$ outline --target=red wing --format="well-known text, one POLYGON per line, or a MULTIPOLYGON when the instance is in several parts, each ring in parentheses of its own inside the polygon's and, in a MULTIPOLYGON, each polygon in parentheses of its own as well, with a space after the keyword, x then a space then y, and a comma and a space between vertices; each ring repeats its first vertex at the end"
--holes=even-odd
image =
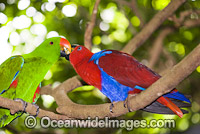
POLYGON ((157 74, 148 68, 144 65, 140 63, 133 57, 132 56, 125 53, 114 50, 106 50, 108 51, 112 51, 112 53, 111 54, 107 54, 99 59, 99 67, 103 69, 107 74, 111 76, 117 81, 122 84, 130 87, 134 87, 137 85, 142 87, 145 88, 149 87, 149 86, 161 77, 161 76, 157 74))

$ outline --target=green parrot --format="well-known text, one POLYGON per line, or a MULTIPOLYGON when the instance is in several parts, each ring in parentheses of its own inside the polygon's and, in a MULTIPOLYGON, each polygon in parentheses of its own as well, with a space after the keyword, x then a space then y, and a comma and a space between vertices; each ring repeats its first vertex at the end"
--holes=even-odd
MULTIPOLYGON (((40 84, 43 79, 50 68, 59 58, 60 56, 64 57, 67 53, 71 52, 71 47, 70 43, 66 39, 59 37, 53 37, 48 39, 47 39, 38 46, 35 50, 28 54, 26 54, 19 56, 13 56, 9 58, 4 62, 0 65, 0 96, 5 97, 11 99, 16 99, 16 101, 22 100, 21 101, 23 104, 25 109, 27 104, 26 102, 32 103, 36 102, 39 96, 40 84)), ((2 127, 8 124, 16 118, 22 115, 23 113, 24 112, 19 112, 14 114, 10 114, 10 110, 4 108, 0 108, 0 127, 2 127)))

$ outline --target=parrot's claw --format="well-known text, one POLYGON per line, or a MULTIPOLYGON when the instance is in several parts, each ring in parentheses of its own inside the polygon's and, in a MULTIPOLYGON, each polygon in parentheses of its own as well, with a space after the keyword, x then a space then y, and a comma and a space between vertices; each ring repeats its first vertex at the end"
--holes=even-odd
POLYGON ((125 99, 124 104, 125 109, 126 107, 127 103, 126 105, 127 101, 125 99))
POLYGON ((129 107, 129 103, 128 99, 129 101, 129 96, 125 99, 124 103, 124 107, 129 109, 127 110, 130 112, 132 112, 131 108, 129 107))
MULTIPOLYGON (((17 101, 22 103, 23 107, 23 111, 21 112, 24 112, 25 114, 28 103, 25 101, 19 98, 15 98, 14 101, 17 101)), ((17 111, 11 110, 11 114, 16 114, 14 113, 19 112, 17 111)))
POLYGON ((39 113, 39 106, 36 104, 32 104, 36 107, 37 111, 36 109, 36 114, 33 116, 37 117, 39 113))
POLYGON ((113 101, 110 106, 110 112, 113 113, 112 109, 114 106, 113 101))

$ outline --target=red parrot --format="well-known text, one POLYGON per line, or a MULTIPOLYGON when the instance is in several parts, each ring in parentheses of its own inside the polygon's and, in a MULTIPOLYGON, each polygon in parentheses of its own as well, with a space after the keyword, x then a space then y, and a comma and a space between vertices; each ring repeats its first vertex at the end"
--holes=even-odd
MULTIPOLYGON (((83 46, 77 45, 79 46, 71 46, 75 49, 65 58, 68 59, 76 71, 81 77, 84 81, 90 85, 92 85, 99 89, 103 94, 109 98, 112 104, 110 110, 112 113, 113 102, 121 101, 125 101, 129 94, 135 94, 139 93, 147 88, 161 77, 160 75, 154 72, 150 69, 136 60, 136 59, 129 54, 114 50, 103 50, 97 53, 93 53, 89 50, 83 46)), ((163 114, 177 114, 180 118, 185 113, 189 112, 179 108, 186 107, 190 107, 190 100, 184 96, 184 95, 177 91, 177 89, 173 89, 171 92, 164 95, 160 97, 155 101, 153 103, 142 109, 149 112, 163 114)))

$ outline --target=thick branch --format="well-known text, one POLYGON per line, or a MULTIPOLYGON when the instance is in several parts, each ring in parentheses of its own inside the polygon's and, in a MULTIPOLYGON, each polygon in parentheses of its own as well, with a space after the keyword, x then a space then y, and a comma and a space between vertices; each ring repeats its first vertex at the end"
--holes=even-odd
POLYGON ((98 9, 98 6, 100 2, 100 0, 96 0, 96 3, 95 3, 91 18, 91 20, 88 25, 86 29, 84 37, 84 41, 85 47, 87 47, 90 51, 92 44, 92 40, 91 42, 93 29, 95 25, 95 22, 98 9))
POLYGON ((150 57, 148 66, 149 68, 153 68, 153 67, 158 59, 161 52, 163 48, 163 41, 167 35, 168 35, 174 31, 174 29, 169 27, 168 27, 164 29, 163 29, 159 35, 159 37, 158 35, 155 41, 154 40, 153 46, 150 53, 150 57))
MULTIPOLYGON (((24 107, 23 109, 23 106, 21 102, 16 102, 18 101, 11 100, 7 98, 4 98, 0 96, 0 103, 1 101, 0 106, 2 107, 10 109, 12 111, 18 112, 19 111, 23 111, 24 107)), ((46 116, 50 117, 52 119, 70 119, 70 118, 64 115, 55 114, 55 113, 48 111, 40 109, 39 110, 38 118, 39 116, 40 118, 46 116)), ((36 110, 37 110, 35 106, 30 103, 29 102, 26 109, 26 113, 27 112, 32 115, 36 115, 36 110)))
POLYGON ((57 87, 52 89, 49 85, 41 88, 40 94, 41 94, 45 95, 44 94, 53 96, 57 104, 62 106, 63 105, 71 103, 74 103, 68 98, 67 93, 80 86, 82 86, 82 84, 80 80, 79 76, 75 76, 73 77, 69 79, 68 79, 61 84, 57 87))
POLYGON ((189 19, 191 20, 186 20, 183 25, 188 28, 194 27, 200 25, 200 19, 196 20, 193 20, 189 19))
POLYGON ((122 51, 127 53, 132 54, 136 49, 138 47, 144 43, 150 36, 164 21, 165 20, 175 12, 178 8, 178 7, 182 5, 186 0, 172 0, 172 1, 166 8, 159 12, 153 17, 149 23, 145 25, 145 26, 140 33, 137 34, 134 38, 130 40, 126 46, 124 47, 122 51))

